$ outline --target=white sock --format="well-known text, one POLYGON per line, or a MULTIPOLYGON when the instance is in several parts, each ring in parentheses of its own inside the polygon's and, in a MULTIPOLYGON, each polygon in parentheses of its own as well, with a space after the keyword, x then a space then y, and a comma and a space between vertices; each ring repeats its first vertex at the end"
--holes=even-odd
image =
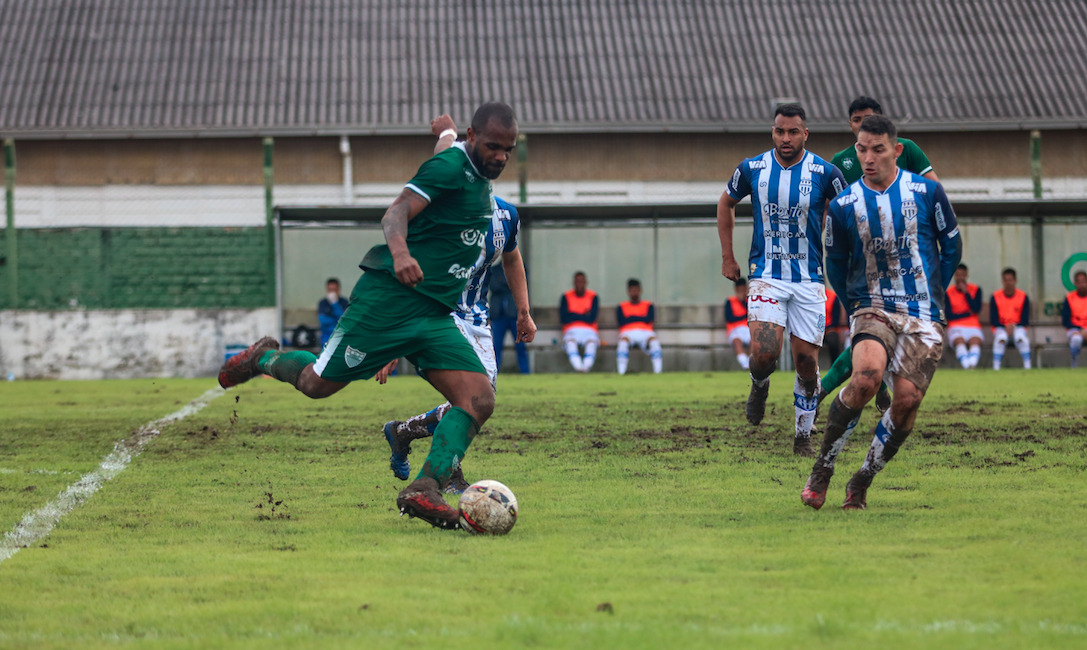
POLYGON ((744 353, 739 353, 736 358, 742 369, 747 370, 749 369, 749 356, 744 353))
POLYGON ((623 375, 626 373, 629 359, 629 342, 625 339, 621 339, 618 344, 616 353, 617 367, 618 374, 623 375))
POLYGON ((970 346, 969 351, 970 364, 970 368, 976 368, 979 362, 980 358, 980 344, 975 344, 970 346))
POLYGON ((955 346, 955 351, 956 357, 960 363, 961 367, 965 369, 968 368, 969 361, 967 348, 965 344, 960 343, 955 346))
POLYGON ((1070 339, 1071 367, 1076 369, 1078 366, 1078 360, 1083 344, 1083 336, 1077 333, 1071 336, 1070 339))
POLYGON ((660 343, 655 338, 649 342, 649 350, 654 374, 658 374, 662 372, 663 359, 662 358, 662 351, 660 343))
POLYGON ((1031 369, 1031 352, 1029 339, 1028 341, 1026 337, 1018 337, 1015 341, 1016 347, 1022 358, 1024 366, 1024 369, 1031 369))
POLYGON ((796 376, 794 383, 795 437, 810 437, 814 421, 817 405, 817 397, 819 393, 819 383, 817 375, 815 391, 810 397, 806 395, 799 376, 796 376))
POLYGON ((583 367, 582 371, 587 373, 591 369, 594 363, 597 349, 597 343, 593 341, 590 341, 585 344, 585 353, 582 360, 583 367))
POLYGON ((572 366, 576 371, 581 372, 583 368, 583 364, 576 341, 570 340, 565 343, 565 350, 572 366))
POLYGON ((1006 340, 1000 338, 994 339, 993 348, 993 370, 1000 370, 1002 362, 1006 349, 1006 340))

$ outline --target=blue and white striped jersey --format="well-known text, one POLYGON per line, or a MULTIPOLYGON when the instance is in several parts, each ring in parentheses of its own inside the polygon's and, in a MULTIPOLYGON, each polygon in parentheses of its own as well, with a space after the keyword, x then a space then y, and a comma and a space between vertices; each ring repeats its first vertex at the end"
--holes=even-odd
POLYGON ((478 326, 487 326, 489 322, 488 291, 492 265, 496 263, 504 252, 512 252, 517 248, 519 233, 519 219, 515 206, 495 196, 497 207, 493 213, 480 256, 471 270, 467 284, 457 304, 456 314, 466 321, 478 326))
POLYGON ((830 204, 826 237, 828 279, 851 315, 859 308, 873 307, 892 313, 906 314, 927 321, 946 322, 945 291, 961 258, 962 248, 955 216, 941 184, 900 169, 897 178, 885 192, 877 192, 867 187, 862 179, 854 183, 830 204))
POLYGON ((754 220, 749 275, 751 279, 774 279, 786 281, 823 283, 823 251, 822 240, 823 220, 826 203, 846 188, 844 176, 836 167, 813 153, 807 151, 798 162, 787 168, 782 167, 771 150, 759 156, 745 160, 737 167, 727 187, 728 194, 738 201, 748 195, 752 197, 754 220))

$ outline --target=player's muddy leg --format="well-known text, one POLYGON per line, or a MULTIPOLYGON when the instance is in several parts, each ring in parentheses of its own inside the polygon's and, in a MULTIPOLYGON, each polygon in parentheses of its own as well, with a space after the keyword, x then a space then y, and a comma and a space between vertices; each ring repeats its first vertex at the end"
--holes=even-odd
POLYGON ((408 459, 410 452, 411 442, 417 439, 432 436, 441 419, 450 408, 450 404, 447 402, 424 413, 412 417, 405 421, 391 421, 386 423, 383 428, 383 434, 391 449, 390 465, 395 477, 401 480, 408 480, 410 473, 410 463, 408 459))
POLYGON ((619 375, 624 375, 627 370, 629 358, 630 343, 627 338, 624 337, 619 339, 616 351, 617 371, 619 375))
POLYGON ((855 473, 846 486, 846 499, 842 509, 866 509, 866 492, 875 477, 897 453, 901 446, 911 433, 924 392, 910 381, 896 376, 894 384, 894 397, 891 407, 883 416, 876 426, 872 443, 861 469, 855 473))
POLYGON ((783 343, 784 327, 772 323, 759 321, 748 321, 751 337, 750 373, 752 380, 752 385, 745 409, 746 416, 750 424, 757 425, 761 422, 765 414, 765 407, 769 389, 770 376, 775 370, 783 343))
POLYGON ((276 349, 270 349, 261 353, 256 365, 259 371, 285 383, 289 383, 308 397, 316 399, 328 397, 345 387, 347 383, 334 382, 328 381, 318 376, 314 370, 315 354, 303 351, 281 352, 277 345, 276 349))
POLYGON ((833 401, 830 408, 821 447, 810 476, 802 492, 802 502, 806 505, 818 509, 824 504, 828 487, 834 472, 835 462, 858 423, 863 408, 852 408, 843 402, 840 393, 833 401))
POLYGON ((651 360, 652 367, 655 374, 661 373, 663 368, 663 358, 661 345, 655 336, 648 341, 648 349, 651 360))
POLYGON ((821 380, 821 388, 819 396, 819 402, 849 378, 852 373, 853 362, 852 361, 851 348, 846 348, 834 361, 832 366, 821 380))
POLYGON ((806 457, 814 457, 816 454, 810 439, 815 417, 819 387, 819 377, 818 360, 819 346, 793 336, 791 341, 796 372, 796 379, 794 383, 794 401, 795 421, 794 454, 806 457))

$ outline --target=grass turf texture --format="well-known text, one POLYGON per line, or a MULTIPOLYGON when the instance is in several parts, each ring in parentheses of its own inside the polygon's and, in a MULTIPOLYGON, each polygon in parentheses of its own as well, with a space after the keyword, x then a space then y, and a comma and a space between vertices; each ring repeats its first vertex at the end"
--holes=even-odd
MULTIPOLYGON (((450 647, 822 647, 992 648, 1082 647, 1087 641, 1087 403, 1081 371, 938 372, 911 438, 870 490, 868 512, 841 512, 845 480, 860 464, 876 419, 871 406, 843 457, 822 512, 802 507, 799 494, 812 462, 791 456, 792 379, 775 373, 767 418, 758 429, 747 426, 742 410, 749 383, 744 374, 503 376, 497 410, 470 450, 464 467, 469 480, 491 478, 506 482, 520 498, 520 521, 507 538, 485 538, 440 531, 394 513, 395 494, 404 484, 392 478, 380 425, 433 407, 438 395, 418 378, 394 378, 387 386, 356 385, 325 401, 309 401, 287 386, 260 379, 226 393, 194 416, 165 429, 130 467, 62 521, 47 539, 0 564, 0 646, 7 647, 450 647)), ((0 526, 5 530, 98 464, 118 439, 203 393, 214 380, 0 383, 0 526)), ((416 469, 429 444, 420 440, 411 458, 416 469)))

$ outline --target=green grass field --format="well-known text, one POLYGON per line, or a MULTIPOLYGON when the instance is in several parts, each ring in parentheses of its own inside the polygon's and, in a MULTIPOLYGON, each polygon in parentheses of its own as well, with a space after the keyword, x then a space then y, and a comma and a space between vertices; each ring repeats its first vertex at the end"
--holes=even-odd
MULTIPOLYGON (((520 521, 507 538, 483 538, 437 530, 394 513, 395 494, 404 484, 392 478, 380 425, 433 407, 439 396, 419 378, 396 378, 387 385, 356 385, 325 401, 310 401, 272 380, 258 380, 221 395, 202 411, 164 429, 126 469, 60 522, 48 537, 0 562, 0 647, 313 648, 645 647, 846 648, 1087 648, 1087 395, 1082 371, 938 372, 912 437, 870 490, 867 512, 842 512, 843 484, 863 459, 875 420, 871 407, 846 452, 822 512, 804 508, 798 497, 812 462, 791 456, 792 380, 778 373, 771 387, 772 412, 757 430, 745 424, 742 407, 749 382, 744 374, 502 376, 497 408, 464 462, 468 479, 494 478, 508 484, 520 498, 520 521)), ((215 380, 0 383, 0 532, 11 531, 20 519, 96 468, 117 440, 203 394, 215 380)), ((428 444, 420 440, 411 461, 420 464, 428 444)))

